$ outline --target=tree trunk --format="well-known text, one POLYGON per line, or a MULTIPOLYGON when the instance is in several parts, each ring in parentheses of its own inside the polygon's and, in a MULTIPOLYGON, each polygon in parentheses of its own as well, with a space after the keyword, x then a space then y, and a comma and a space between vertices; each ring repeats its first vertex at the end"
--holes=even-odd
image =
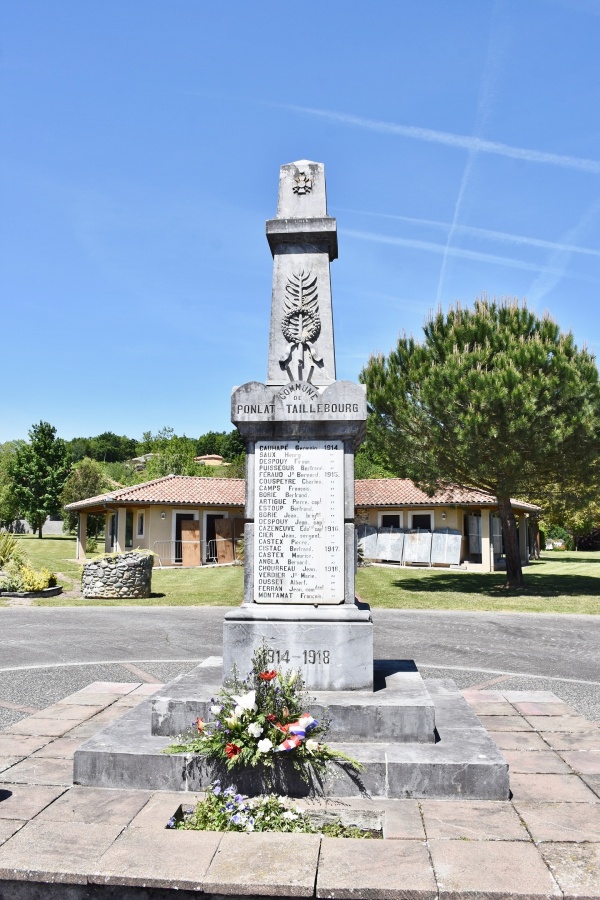
POLYGON ((498 509, 501 522, 504 544, 504 549, 506 560, 506 588, 519 589, 524 588, 524 582, 521 563, 517 527, 513 509, 509 497, 498 497, 498 509))
POLYGON ((540 560, 540 538, 539 525, 536 519, 530 517, 529 524, 529 548, 530 558, 536 560, 540 560))
POLYGON ((41 539, 43 538, 42 530, 43 526, 43 520, 38 520, 38 538, 41 539))

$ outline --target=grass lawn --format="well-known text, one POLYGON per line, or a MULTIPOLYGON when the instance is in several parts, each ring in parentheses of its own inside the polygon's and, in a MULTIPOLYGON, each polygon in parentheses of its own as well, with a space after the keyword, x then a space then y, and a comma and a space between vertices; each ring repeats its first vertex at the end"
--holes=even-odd
MULTIPOLYGON (((526 587, 521 593, 503 589, 504 573, 482 574, 450 570, 371 566, 358 569, 356 582, 357 594, 375 608, 468 610, 477 611, 538 612, 600 614, 600 553, 587 552, 569 553, 550 552, 543 555, 543 559, 524 568, 526 587)), ((36 605, 53 606, 78 605, 212 605, 235 606, 241 604, 243 591, 243 569, 240 565, 220 568, 207 567, 195 569, 154 568, 152 583, 152 596, 146 600, 86 600, 62 595, 52 599, 33 601, 36 605)), ((45 566, 65 576, 59 579, 65 590, 79 583, 81 567, 75 560, 75 539, 67 536, 49 536, 41 540, 33 536, 23 536, 27 556, 36 568, 45 566)))
POLYGON ((358 569, 356 587, 358 595, 374 607, 416 609, 449 609, 456 610, 600 614, 600 553, 588 552, 567 553, 550 552, 543 554, 542 560, 534 562, 524 568, 525 586, 524 591, 509 591, 504 588, 505 578, 503 573, 484 574, 447 570, 373 566, 358 569))
MULTIPOLYGON (((211 567, 194 569, 154 568, 152 579, 152 594, 149 599, 141 600, 89 600, 61 595, 45 600, 34 600, 32 604, 40 606, 116 606, 205 605, 238 606, 243 600, 243 566, 228 566, 219 569, 211 567)), ((25 544, 25 553, 35 568, 46 567, 59 574, 59 582, 67 592, 74 585, 80 587, 81 566, 75 559, 75 539, 68 536, 50 536, 40 539, 30 534, 20 538, 25 544)))

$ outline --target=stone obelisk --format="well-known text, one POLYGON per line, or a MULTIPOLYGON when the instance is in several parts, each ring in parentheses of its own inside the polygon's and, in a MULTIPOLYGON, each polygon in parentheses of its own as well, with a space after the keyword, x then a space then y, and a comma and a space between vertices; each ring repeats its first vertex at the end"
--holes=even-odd
POLYGON ((355 690, 373 687, 373 640, 370 610, 355 601, 354 455, 363 437, 366 419, 366 398, 362 385, 336 380, 335 356, 329 263, 337 257, 336 220, 327 216, 324 165, 301 160, 281 167, 277 216, 267 222, 267 236, 274 262, 267 383, 249 382, 233 390, 231 418, 247 443, 244 604, 226 615, 224 626, 224 676, 235 666, 242 675, 248 671, 254 649, 266 640, 274 664, 303 671, 307 686, 314 690, 355 690))

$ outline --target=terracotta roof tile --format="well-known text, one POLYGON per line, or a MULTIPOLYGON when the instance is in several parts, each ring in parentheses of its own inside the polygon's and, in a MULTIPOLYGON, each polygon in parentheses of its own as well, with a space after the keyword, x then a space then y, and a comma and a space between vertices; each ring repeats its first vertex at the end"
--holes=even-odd
MULTIPOLYGON (((391 478, 387 479, 378 479, 356 480, 355 485, 355 507, 434 506, 449 505, 472 506, 496 506, 496 497, 489 493, 473 488, 468 488, 457 485, 446 485, 430 497, 409 479, 391 478)), ((513 506, 517 509, 536 510, 539 508, 531 504, 513 500, 513 506)))
POLYGON ((243 479, 169 475, 159 479, 119 489, 112 492, 70 504, 66 508, 70 510, 78 510, 105 504, 138 504, 143 505, 154 504, 167 505, 171 504, 201 506, 238 506, 243 507, 245 490, 243 479))
MULTIPOLYGON (((245 484, 243 479, 169 475, 152 481, 116 490, 112 492, 70 504, 65 508, 74 511, 112 504, 167 505, 174 504, 184 506, 244 506, 245 484)), ((360 480, 355 481, 355 506, 360 507, 427 507, 447 505, 472 506, 496 506, 496 498, 487 492, 455 485, 447 485, 430 497, 418 488, 408 479, 391 478, 360 480)), ((538 507, 524 502, 512 500, 514 508, 527 511, 538 511, 538 507)))

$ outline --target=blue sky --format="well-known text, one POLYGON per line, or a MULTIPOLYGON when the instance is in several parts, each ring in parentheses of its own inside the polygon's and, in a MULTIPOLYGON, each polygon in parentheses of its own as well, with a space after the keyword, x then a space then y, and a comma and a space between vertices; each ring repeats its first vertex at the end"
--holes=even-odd
POLYGON ((525 298, 538 314, 546 311, 596 353, 600 350, 600 176, 600 0, 432 0, 428 2, 331 0, 318 6, 195 0, 20 1, 1 8, 0 262, 2 391, 0 441, 26 436, 32 423, 47 419, 65 439, 110 430, 135 437, 166 425, 194 437, 209 430, 228 430, 231 386, 265 378, 272 261, 264 233, 264 221, 275 214, 279 165, 301 158, 326 164, 329 212, 338 219, 340 258, 331 265, 338 376, 354 380, 372 352, 390 350, 401 330, 419 335, 428 311, 455 301, 469 305, 480 294, 525 298))

